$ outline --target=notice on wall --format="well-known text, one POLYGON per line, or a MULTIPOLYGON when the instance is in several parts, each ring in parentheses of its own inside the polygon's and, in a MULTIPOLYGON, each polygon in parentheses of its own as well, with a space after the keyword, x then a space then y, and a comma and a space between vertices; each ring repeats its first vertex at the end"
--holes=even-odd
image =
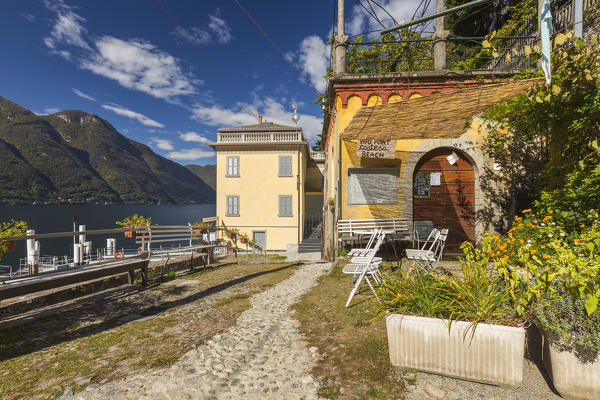
POLYGON ((430 175, 430 186, 441 186, 441 172, 431 172, 430 175))
POLYGON ((393 159, 395 158, 396 144, 396 140, 358 140, 357 153, 357 157, 362 158, 384 158, 393 159))
POLYGON ((430 198, 430 172, 420 172, 415 174, 414 181, 413 194, 414 198, 430 198))

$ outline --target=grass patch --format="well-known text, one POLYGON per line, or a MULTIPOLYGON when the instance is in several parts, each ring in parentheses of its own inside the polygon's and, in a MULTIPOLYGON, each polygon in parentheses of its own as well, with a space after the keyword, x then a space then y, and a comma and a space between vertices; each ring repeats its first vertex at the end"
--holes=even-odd
POLYGON ((311 372, 321 381, 320 396, 329 399, 396 399, 402 397, 405 385, 401 371, 395 369, 389 361, 386 327, 384 319, 371 322, 378 305, 372 301, 372 294, 366 285, 361 294, 356 295, 350 307, 346 310, 345 303, 352 288, 351 276, 342 274, 343 260, 339 260, 334 266, 330 274, 322 277, 317 285, 295 305, 295 317, 301 322, 301 330, 309 342, 309 346, 316 346, 324 356, 311 372))
POLYGON ((68 385, 76 392, 86 388, 74 384, 74 378, 91 377, 91 383, 115 380, 134 373, 171 366, 195 344, 200 345, 206 340, 235 323, 240 313, 249 308, 249 297, 293 275, 297 264, 277 264, 230 265, 183 276, 180 278, 199 281, 189 290, 167 285, 158 285, 142 290, 138 287, 126 286, 113 298, 102 299, 102 306, 84 299, 74 299, 75 306, 59 313, 42 315, 33 321, 0 329, 0 400, 57 398, 68 385), (174 304, 149 319, 124 323, 119 321, 120 315, 108 314, 110 302, 122 301, 130 296, 144 296, 139 310, 128 308, 124 315, 143 311, 149 302, 157 306, 161 304, 174 304), (216 296, 216 300, 211 307, 200 302, 206 297, 195 300, 194 294, 208 291, 207 296, 216 296), (222 292, 228 289, 233 292, 222 292))

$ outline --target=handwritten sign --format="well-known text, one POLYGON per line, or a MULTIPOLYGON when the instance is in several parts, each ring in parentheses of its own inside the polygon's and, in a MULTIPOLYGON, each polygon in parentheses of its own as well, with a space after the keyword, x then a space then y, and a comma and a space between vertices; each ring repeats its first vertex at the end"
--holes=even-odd
POLYGON ((384 158, 393 159, 395 158, 396 144, 396 140, 358 140, 357 153, 357 157, 362 158, 384 158))
POLYGON ((441 172, 431 172, 430 177, 430 186, 441 186, 441 172))
POLYGON ((430 176, 429 172, 420 172, 415 174, 413 192, 414 198, 424 198, 422 199, 430 198, 430 176))

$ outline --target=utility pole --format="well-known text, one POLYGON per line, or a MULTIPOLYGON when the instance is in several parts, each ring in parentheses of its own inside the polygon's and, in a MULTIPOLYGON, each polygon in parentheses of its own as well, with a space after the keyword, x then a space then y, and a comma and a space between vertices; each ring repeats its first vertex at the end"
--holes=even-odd
POLYGON ((440 15, 444 10, 444 0, 436 0, 436 13, 439 15, 436 19, 436 28, 433 37, 434 68, 437 71, 446 69, 446 40, 450 32, 444 29, 444 16, 440 15))
POLYGON ((345 33, 345 23, 344 0, 338 0, 337 33, 334 37, 334 75, 343 75, 346 71, 346 52, 348 44, 348 37, 345 33))

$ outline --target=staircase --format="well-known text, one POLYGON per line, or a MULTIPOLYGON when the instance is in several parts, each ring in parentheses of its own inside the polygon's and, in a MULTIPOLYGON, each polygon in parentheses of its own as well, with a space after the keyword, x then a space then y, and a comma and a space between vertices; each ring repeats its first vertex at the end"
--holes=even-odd
POLYGON ((300 253, 304 253, 321 252, 322 248, 322 241, 321 237, 322 229, 322 220, 317 223, 313 224, 308 224, 305 222, 304 238, 300 244, 298 251, 300 253))

